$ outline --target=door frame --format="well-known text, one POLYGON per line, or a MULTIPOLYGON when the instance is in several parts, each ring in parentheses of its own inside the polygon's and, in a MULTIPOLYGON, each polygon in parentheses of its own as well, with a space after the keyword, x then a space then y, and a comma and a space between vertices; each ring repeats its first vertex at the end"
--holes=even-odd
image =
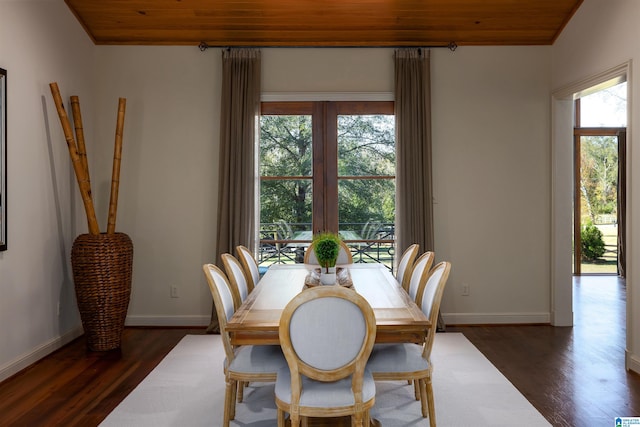
MULTIPOLYGON (((616 137, 617 141, 618 165, 618 179, 620 179, 620 171, 626 179, 626 168, 619 163, 626 159, 625 151, 626 149, 626 128, 603 127, 599 128, 590 127, 586 128, 582 127, 574 127, 574 134, 574 211, 573 218, 574 232, 573 239, 574 243, 573 248, 574 253, 573 266, 573 276, 590 275, 609 275, 614 273, 582 273, 581 268, 581 232, 582 222, 581 218, 582 211, 580 191, 581 167, 581 141, 582 137, 595 136, 611 136, 616 137)), ((620 239, 627 240, 624 235, 621 236, 619 230, 617 238, 617 244, 619 249, 620 239)), ((617 211, 620 207, 620 193, 618 193, 617 203, 617 211)), ((616 254, 616 259, 618 266, 620 261, 616 254)), ((578 106, 576 110, 579 109, 579 100, 575 100, 578 106)), ((576 115, 576 122, 578 122, 579 112, 576 115)), ((615 274, 619 273, 617 266, 615 274)))
MULTIPOLYGON (((555 326, 573 326, 573 291, 572 258, 573 214, 573 163, 574 95, 616 78, 624 77, 627 81, 627 99, 630 100, 631 86, 631 62, 629 61, 598 74, 556 90, 552 93, 551 154, 551 184, 552 188, 551 213, 551 290, 550 294, 551 312, 551 323, 555 326)), ((627 289, 630 289, 630 281, 632 265, 632 243, 629 237, 629 227, 627 227, 626 241, 627 245, 627 289)), ((627 341, 631 333, 629 325, 629 304, 627 304, 627 341)), ((628 174, 626 178, 627 194, 631 194, 631 183, 628 174)), ((629 142, 631 121, 627 119, 627 145, 629 142)), ((631 118, 631 102, 627 103, 627 117, 631 118)), ((630 170, 629 165, 630 157, 628 154, 626 168, 630 170)), ((627 217, 629 208, 627 203, 627 217)))

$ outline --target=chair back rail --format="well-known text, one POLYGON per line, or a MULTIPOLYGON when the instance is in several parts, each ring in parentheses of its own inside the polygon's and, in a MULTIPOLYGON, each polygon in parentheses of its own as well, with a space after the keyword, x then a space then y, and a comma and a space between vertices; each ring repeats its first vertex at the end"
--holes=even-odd
POLYGON ((399 260, 396 273, 396 277, 398 281, 406 291, 408 289, 410 276, 413 269, 414 263, 418 253, 419 249, 419 244, 412 244, 406 249, 399 260))
POLYGON ((234 301, 235 309, 237 310, 247 297, 249 293, 249 289, 245 272, 240 262, 233 256, 230 254, 226 253, 221 255, 221 257, 234 297, 234 301))
POLYGON ((422 297, 419 292, 420 287, 425 283, 428 278, 429 272, 434 260, 434 253, 429 251, 423 254, 415 261, 410 278, 407 290, 407 292, 413 301, 414 300, 418 306, 421 306, 421 299, 422 297))
POLYGON ((242 245, 237 245, 236 250, 237 256, 242 265, 244 269, 246 274, 248 287, 250 293, 258 283, 260 279, 260 273, 258 264, 255 258, 253 253, 246 247, 242 245))

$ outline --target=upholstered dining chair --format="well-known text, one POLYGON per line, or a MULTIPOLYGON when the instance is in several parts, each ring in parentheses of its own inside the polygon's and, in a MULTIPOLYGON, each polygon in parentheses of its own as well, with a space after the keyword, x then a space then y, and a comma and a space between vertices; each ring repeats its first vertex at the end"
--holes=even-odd
POLYGON ((274 345, 260 345, 232 346, 226 327, 228 321, 235 311, 232 292, 228 281, 223 271, 213 264, 204 264, 203 268, 213 299, 217 314, 222 342, 226 356, 223 367, 225 376, 225 398, 223 418, 223 427, 228 427, 231 420, 235 418, 236 398, 238 390, 238 383, 249 382, 272 382, 276 380, 277 372, 287 365, 280 346, 274 345))
POLYGON ((418 257, 413 266, 412 269, 406 290, 412 300, 414 300, 419 307, 421 304, 421 295, 419 295, 419 288, 425 283, 428 278, 431 267, 434 261, 434 252, 428 251, 418 257))
MULTIPOLYGON (((415 244, 416 248, 414 258, 411 262, 407 270, 402 273, 402 281, 397 274, 396 279, 410 296, 412 300, 418 304, 417 298, 419 286, 427 280, 429 271, 434 260, 434 253, 429 251, 424 253, 417 261, 415 258, 419 250, 419 246, 415 244)), ((403 253, 402 258, 409 257, 410 258, 413 244, 403 253)), ((419 394, 418 384, 409 379, 408 384, 415 384, 415 390, 416 398, 418 398, 419 394)), ((400 264, 404 261, 401 258, 400 264)), ((399 268, 399 275, 400 273, 400 266, 399 268)))
POLYGON ((258 264, 255 258, 253 253, 246 247, 242 245, 238 245, 236 248, 236 252, 237 256, 243 267, 246 275, 248 288, 250 293, 258 283, 260 279, 260 272, 258 264))
POLYGON ((422 310, 429 319, 432 326, 428 331, 425 341, 421 344, 406 343, 398 344, 379 344, 375 345, 368 362, 367 367, 372 373, 376 381, 383 380, 413 380, 419 391, 417 397, 421 402, 421 409, 423 417, 429 417, 430 426, 435 427, 436 423, 432 379, 433 366, 430 357, 436 333, 436 325, 442 296, 451 268, 451 264, 447 262, 441 262, 431 270, 427 281, 422 284, 419 290, 422 310))
POLYGON ((245 272, 240 262, 235 257, 228 253, 225 253, 220 256, 233 293, 235 310, 237 310, 247 297, 249 293, 249 289, 245 272))
MULTIPOLYGON (((341 241, 340 246, 339 252, 336 264, 339 265, 349 264, 353 264, 353 259, 350 248, 348 246, 345 242, 341 241)), ((314 249, 313 241, 307 249, 305 253, 304 260, 304 264, 319 265, 314 249)))
POLYGON ((352 290, 337 286, 318 286, 301 292, 288 303, 282 314, 279 326, 280 341, 288 366, 278 372, 275 389, 278 412, 278 427, 285 427, 285 411, 290 415, 291 427, 298 427, 302 417, 335 417, 351 415, 352 426, 369 426, 369 411, 375 402, 375 383, 370 373, 364 368, 374 343, 376 332, 375 316, 372 308, 363 297, 352 290))
MULTIPOLYGON (((221 255, 221 257, 225 271, 227 275, 234 299, 234 304, 236 311, 251 291, 248 282, 247 275, 241 263, 238 259, 227 253, 221 255)), ((248 382, 242 382, 238 384, 237 393, 237 401, 242 403, 244 391, 244 387, 248 386, 248 382)))
POLYGON ((418 253, 419 249, 419 244, 412 244, 404 251, 401 257, 398 262, 396 273, 396 279, 402 286, 406 290, 408 289, 409 281, 413 269, 413 265, 418 253))

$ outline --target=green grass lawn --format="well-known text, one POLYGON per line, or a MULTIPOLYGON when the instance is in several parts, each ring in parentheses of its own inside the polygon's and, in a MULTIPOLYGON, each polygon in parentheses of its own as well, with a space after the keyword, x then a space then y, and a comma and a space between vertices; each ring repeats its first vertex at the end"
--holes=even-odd
POLYGON ((609 224, 605 225, 596 225, 602 232, 606 251, 603 257, 593 262, 582 261, 581 266, 581 273, 617 274, 617 224, 609 224))

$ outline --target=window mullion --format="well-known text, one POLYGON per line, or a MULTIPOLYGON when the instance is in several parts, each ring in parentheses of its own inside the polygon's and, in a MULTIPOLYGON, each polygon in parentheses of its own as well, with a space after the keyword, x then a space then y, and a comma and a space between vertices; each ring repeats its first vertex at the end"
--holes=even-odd
POLYGON ((324 168, 324 155, 323 151, 325 134, 324 123, 324 104, 319 102, 313 102, 312 124, 313 132, 313 192, 312 215, 312 231, 316 233, 326 229, 324 218, 324 197, 325 192, 324 175, 322 172, 324 168))
POLYGON ((323 142, 324 146, 325 164, 325 175, 324 179, 325 185, 324 205, 325 229, 329 231, 338 232, 339 217, 338 212, 338 169, 337 116, 338 118, 337 106, 335 102, 325 102, 325 124, 326 134, 323 142))

